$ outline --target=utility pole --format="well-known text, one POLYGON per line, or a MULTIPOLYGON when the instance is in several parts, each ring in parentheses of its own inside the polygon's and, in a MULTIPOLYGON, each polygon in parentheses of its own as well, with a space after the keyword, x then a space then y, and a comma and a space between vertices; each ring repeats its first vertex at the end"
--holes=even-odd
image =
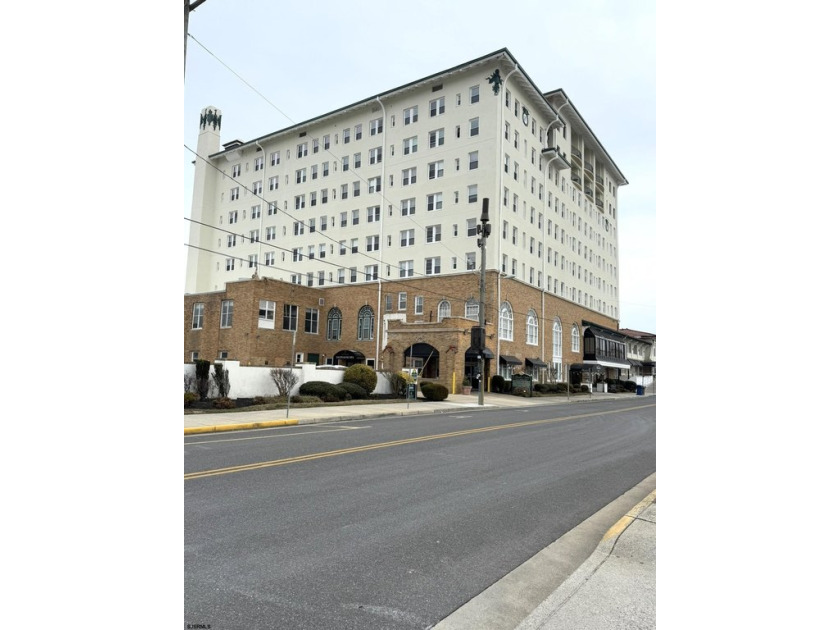
POLYGON ((485 277, 486 269, 486 248, 487 238, 491 232, 491 226, 489 222, 489 198, 482 198, 482 212, 480 218, 480 226, 477 226, 478 240, 478 245, 481 251, 480 272, 479 323, 479 343, 478 348, 479 380, 478 402, 479 406, 484 406, 484 351, 486 338, 485 321, 485 309, 486 287, 485 277))
POLYGON ((187 44, 189 16, 190 12, 194 10, 207 0, 194 0, 192 3, 188 0, 184 0, 184 75, 185 73, 187 44))

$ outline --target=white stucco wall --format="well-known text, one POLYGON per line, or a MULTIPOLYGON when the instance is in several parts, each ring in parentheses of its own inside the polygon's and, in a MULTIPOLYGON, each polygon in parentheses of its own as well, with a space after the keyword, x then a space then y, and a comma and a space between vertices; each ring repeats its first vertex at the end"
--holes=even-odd
MULTIPOLYGON (((249 398, 257 396, 278 396, 277 389, 270 375, 272 367, 260 366, 243 366, 237 361, 216 361, 215 363, 222 364, 228 370, 230 386, 229 397, 233 399, 240 398, 249 398)), ((304 363, 295 365, 292 369, 299 379, 292 391, 292 395, 298 394, 301 385, 307 382, 316 381, 323 381, 335 384, 343 382, 343 375, 345 368, 341 366, 317 366, 313 364, 304 363)), ((391 392, 390 384, 382 373, 377 372, 377 384, 373 394, 387 394, 391 392)), ((195 376, 195 364, 184 364, 184 374, 195 376)), ((215 388, 212 382, 213 367, 211 365, 211 396, 215 396, 215 388)))

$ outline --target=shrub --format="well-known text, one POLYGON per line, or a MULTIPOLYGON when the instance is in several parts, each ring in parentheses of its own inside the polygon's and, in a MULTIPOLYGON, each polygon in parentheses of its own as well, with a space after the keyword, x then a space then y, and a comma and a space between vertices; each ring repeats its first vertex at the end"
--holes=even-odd
POLYGON ((310 381, 302 385, 299 390, 299 394, 307 396, 316 396, 326 402, 335 402, 346 399, 346 393, 336 385, 322 381, 310 381), (332 400, 327 400, 328 397, 332 400))
POLYGON ((343 379, 345 383, 353 383, 364 388, 367 394, 372 393, 376 387, 377 381, 377 377, 376 373, 371 367, 361 364, 356 364, 349 367, 345 370, 343 379))
POLYGON ((283 398, 287 398, 298 381, 298 377, 291 369, 275 368, 270 369, 270 375, 278 390, 278 395, 283 398))
POLYGON ((262 405, 266 404, 266 399, 262 396, 255 396, 253 400, 253 404, 256 405, 262 405))
POLYGON ((318 396, 302 395, 296 395, 292 396, 290 401, 294 403, 320 403, 323 401, 318 396))
POLYGON ((197 393, 191 392, 184 392, 184 409, 192 406, 194 402, 200 399, 197 393))
POLYGON ((231 409, 236 406, 235 402, 229 398, 225 397, 221 397, 213 401, 213 407, 220 409, 231 409))
POLYGON ((206 400, 209 390, 210 383, 209 374, 211 365, 209 361, 200 359, 195 361, 196 367, 196 386, 197 392, 201 400, 206 400))
POLYGON ((506 381, 502 375, 497 374, 492 376, 491 381, 491 391, 495 393, 501 393, 504 391, 505 383, 506 381))
POLYGON ((230 390, 229 371, 225 369, 223 364, 214 364, 214 372, 212 376, 214 382, 217 390, 220 397, 225 398, 228 396, 230 390))
POLYGON ((411 378, 405 373, 400 371, 398 372, 385 372, 384 374, 390 385, 393 395, 400 397, 405 397, 407 386, 411 378))
POLYGON ((353 399, 364 399, 368 398, 368 392, 362 387, 354 383, 344 382, 335 386, 342 390, 353 399))
POLYGON ((425 398, 431 401, 438 401, 446 399, 449 395, 449 391, 445 386, 434 383, 422 383, 420 387, 422 393, 425 398))

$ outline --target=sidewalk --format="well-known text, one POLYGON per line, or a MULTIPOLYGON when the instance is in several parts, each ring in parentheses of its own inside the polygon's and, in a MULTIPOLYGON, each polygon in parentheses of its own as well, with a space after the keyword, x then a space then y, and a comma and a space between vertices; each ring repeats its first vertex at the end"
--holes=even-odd
MULTIPOLYGON (((631 509, 608 530, 594 552, 552 593, 512 630, 603 630, 654 629, 656 624, 655 594, 656 590, 655 556, 656 542, 656 489, 631 509)), ((386 416, 477 411, 484 409, 515 408, 553 404, 584 404, 597 401, 637 398, 640 402, 656 394, 613 394, 595 392, 591 396, 526 398, 499 394, 485 394, 483 407, 478 404, 477 395, 450 394, 445 401, 397 401, 368 405, 343 405, 328 407, 291 408, 267 411, 233 411, 221 413, 193 413, 184 415, 184 434, 188 434, 345 421, 386 416)))
POLYGON ((652 629, 656 627, 656 490, 623 517, 607 532, 598 547, 588 559, 518 626, 515 630, 599 630, 652 629))
MULTIPOLYGON (((466 409, 479 410, 483 409, 512 408, 552 404, 580 404, 589 402, 637 397, 634 393, 612 394, 596 392, 589 396, 585 395, 568 398, 564 396, 550 396, 535 398, 528 398, 503 394, 484 393, 484 406, 479 406, 477 395, 450 394, 444 401, 428 401, 424 399, 409 401, 394 401, 365 405, 343 405, 319 407, 293 408, 289 409, 279 409, 267 411, 250 411, 246 409, 233 411, 184 414, 184 434, 201 433, 310 424, 314 423, 344 421, 394 415, 411 415, 431 413, 450 413, 466 409)), ((638 396, 640 400, 647 396, 638 396)))

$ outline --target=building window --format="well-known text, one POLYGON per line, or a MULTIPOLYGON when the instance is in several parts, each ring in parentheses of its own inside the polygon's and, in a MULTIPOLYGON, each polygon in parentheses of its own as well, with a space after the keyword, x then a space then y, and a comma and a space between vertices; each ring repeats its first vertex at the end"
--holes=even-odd
POLYGON ((350 142, 350 134, 351 130, 349 128, 345 128, 343 131, 343 143, 346 144, 350 142))
POLYGON ((441 272, 440 257, 435 257, 431 258, 425 258, 425 271, 426 275, 439 275, 441 272))
POLYGON ((381 191, 381 176, 377 176, 369 179, 369 192, 370 194, 381 191))
POLYGON ((365 306, 360 309, 358 317, 358 340, 373 340, 373 330, 374 314, 373 309, 369 306, 365 306))
POLYGON ((300 158, 304 157, 308 155, 308 143, 302 143, 297 145, 297 157, 300 158))
POLYGON ((433 148, 444 145, 444 129, 440 129, 433 131, 429 132, 429 147, 433 148))
POLYGON ((407 307, 407 292, 398 292, 398 311, 405 311, 407 307))
POLYGON ((196 303, 193 307, 192 328, 194 330, 203 328, 204 312, 204 303, 196 303))
POLYGON ((284 304, 283 311, 283 320, 282 329, 289 331, 297 331, 298 305, 284 304))
POLYGON ((407 155, 415 153, 418 151, 418 140, 417 135, 413 137, 404 139, 403 142, 403 151, 404 155, 407 155))
POLYGON ((409 108, 404 109, 404 124, 408 125, 418 120, 419 106, 414 106, 409 108))
POLYGON ((427 226, 426 231, 426 243, 440 242, 442 233, 441 224, 427 226))
POLYGON ((414 215, 416 211, 416 201, 414 197, 409 199, 405 199, 401 201, 401 215, 403 216, 414 215))
POLYGON ((477 185, 469 185, 468 188, 468 203, 476 203, 478 198, 477 189, 477 185))
POLYGON ((274 324, 276 304, 274 301, 260 300, 259 304, 258 323, 262 327, 268 327, 273 328, 274 324))
POLYGON ((439 303, 438 308, 438 322, 445 318, 451 317, 451 306, 450 301, 444 300, 439 303))
POLYGON ((476 266, 476 256, 475 252, 468 252, 466 255, 466 270, 475 270, 476 266))
POLYGON ((408 260, 404 261, 399 261, 399 278, 413 277, 413 260, 408 260))
POLYGON ((236 177, 240 176, 241 172, 241 164, 237 164, 232 167, 232 177, 236 177))
POLYGON ((445 97, 439 97, 441 98, 430 100, 430 111, 429 113, 430 117, 434 117, 445 112, 445 97))
POLYGON ((231 201, 238 200, 239 198, 239 187, 236 187, 231 189, 230 194, 230 199, 231 201))
POLYGON ((469 121, 470 127, 470 136, 475 136, 479 135, 479 118, 474 118, 469 121))
POLYGON ((366 251, 368 252, 375 251, 379 251, 379 235, 374 235, 372 236, 366 236, 366 251))
POLYGON ((308 308, 305 311, 305 322, 304 333, 318 334, 319 318, 319 313, 318 309, 308 308))
POLYGON ((259 230, 251 230, 249 233, 249 239, 251 243, 259 242, 259 230))
POLYGON ((380 206, 373 206, 367 208, 367 218, 368 222, 378 222, 380 219, 380 206))
POLYGON ((253 254, 248 256, 248 267, 251 268, 256 268, 258 265, 257 258, 257 254, 253 254))
POLYGON ((227 238, 227 247, 234 247, 236 244, 236 235, 228 235, 227 238))
POLYGON ((377 147, 369 150, 369 164, 372 165, 379 163, 381 163, 382 159, 383 151, 382 147, 377 147))
POLYGON ((571 336, 571 348, 572 352, 580 352, 580 336, 579 331, 577 325, 573 325, 571 336))
POLYGON ((465 318, 474 321, 479 321, 479 303, 473 299, 469 299, 465 304, 465 318))
POLYGON ((538 345, 538 320, 535 311, 532 309, 528 311, 526 326, 526 344, 531 345, 538 345))
POLYGON ((422 315, 424 311, 424 300, 423 296, 415 296, 415 302, 414 315, 422 315))
POLYGON ((427 196, 427 210, 430 211, 438 210, 442 209, 443 198, 442 193, 436 193, 427 196))
POLYGON ((342 316, 340 309, 335 306, 328 311, 327 330, 327 340, 338 340, 341 338, 342 316))
POLYGON ((377 134, 377 133, 381 134, 383 131, 383 120, 380 116, 380 118, 370 121, 370 135, 372 136, 377 134))
POLYGON ((225 262, 225 267, 226 271, 231 271, 235 269, 235 262, 233 258, 227 258, 225 262))
POLYGON ((261 206, 257 205, 256 206, 252 206, 251 213, 251 219, 256 219, 260 218, 261 214, 261 206))
POLYGON ((471 104, 479 102, 479 86, 473 86, 469 88, 470 102, 471 104))
POLYGON ((474 151, 469 153, 469 170, 473 170, 478 168, 478 151, 474 151))
POLYGON ((512 341, 513 339, 513 312, 509 302, 504 302, 500 308, 499 317, 499 336, 501 340, 512 341))
MULTIPOLYGON (((562 363, 562 326, 559 320, 554 321, 552 335, 552 354, 554 363, 562 363)), ((561 375, 559 373, 557 377, 559 379, 561 375)))
POLYGON ((237 222, 238 220, 238 211, 232 211, 230 212, 229 213, 229 224, 233 224, 237 222))
POLYGON ((361 140, 362 138, 362 124, 356 124, 354 130, 355 140, 361 140))
POLYGON ((273 266, 275 261, 274 252, 266 252, 265 255, 265 265, 268 266, 273 266))
POLYGON ((400 233, 400 246, 403 247, 414 245, 414 229, 409 229, 407 230, 402 230, 400 233))
POLYGON ((444 164, 442 160, 431 163, 430 162, 428 166, 429 180, 436 179, 443 177, 444 172, 444 164))
POLYGON ((416 183, 416 168, 411 168, 402 170, 402 183, 404 186, 414 184, 416 183))

